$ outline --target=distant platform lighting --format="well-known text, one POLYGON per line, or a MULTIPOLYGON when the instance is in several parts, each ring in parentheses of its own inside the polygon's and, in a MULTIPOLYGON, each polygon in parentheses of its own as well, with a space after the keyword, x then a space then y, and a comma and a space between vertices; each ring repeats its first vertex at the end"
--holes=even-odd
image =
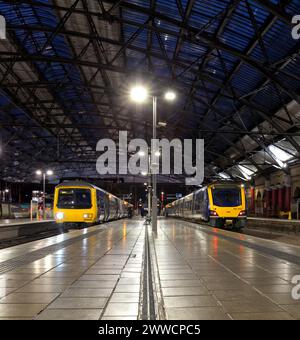
POLYGON ((161 155, 159 151, 156 151, 155 154, 155 156, 159 157, 161 155))
POLYGON ((161 127, 166 127, 167 126, 167 122, 160 121, 159 123, 158 121, 158 126, 161 127))
POLYGON ((53 171, 51 170, 49 170, 46 172, 48 176, 49 176, 53 175, 53 171))
POLYGON ((139 85, 138 86, 134 86, 130 91, 130 96, 132 100, 138 103, 142 103, 143 102, 147 99, 148 95, 148 91, 146 87, 139 85))
POLYGON ((176 95, 174 91, 169 91, 165 93, 165 99, 169 101, 172 101, 176 99, 176 95))
POLYGON ((42 175, 42 171, 41 170, 37 170, 36 173, 38 175, 42 175))
POLYGON ((145 156, 145 152, 143 151, 139 151, 138 154, 139 156, 144 157, 145 156))
POLYGON ((147 172, 144 172, 144 171, 140 173, 144 176, 148 175, 147 174, 147 172))

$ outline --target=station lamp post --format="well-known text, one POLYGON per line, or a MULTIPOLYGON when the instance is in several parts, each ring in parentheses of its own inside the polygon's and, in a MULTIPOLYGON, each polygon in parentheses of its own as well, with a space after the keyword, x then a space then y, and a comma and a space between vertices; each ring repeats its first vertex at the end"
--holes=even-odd
MULTIPOLYGON (((146 189, 147 195, 147 202, 148 208, 147 207, 148 214, 147 212, 148 218, 151 216, 151 189, 152 191, 151 182, 151 172, 147 171, 149 172, 142 172, 141 174, 148 177, 147 179, 147 183, 144 183, 144 185, 148 188, 146 189)), ((151 162, 151 154, 149 148, 148 150, 147 156, 148 158, 148 163, 150 166, 151 162)), ((144 155, 146 154, 142 151, 140 151, 139 154, 142 157, 146 156, 144 155)))
POLYGON ((36 173, 38 176, 42 176, 43 180, 43 218, 45 221, 46 215, 46 210, 45 198, 46 184, 46 175, 49 176, 53 175, 53 171, 51 170, 47 170, 46 172, 40 171, 42 170, 37 170, 36 173))
MULTIPOLYGON (((136 85, 131 89, 130 94, 131 99, 137 103, 141 104, 146 101, 147 97, 152 97, 153 123, 153 137, 152 135, 153 140, 157 140, 157 102, 158 96, 154 95, 155 96, 151 95, 146 87, 141 85, 136 85)), ((152 231, 157 234, 157 182, 155 169, 160 165, 156 163, 157 156, 159 158, 159 150, 154 149, 156 150, 152 150, 151 164, 152 178, 152 207, 151 211, 152 231)), ((173 101, 177 98, 175 92, 171 91, 167 91, 164 95, 164 99, 168 101, 173 101)))
POLYGON ((165 196, 164 192, 161 192, 161 207, 163 210, 164 206, 164 194, 165 196))
MULTIPOLYGON (((1 200, 4 202, 9 201, 9 195, 10 191, 7 187, 4 191, 3 189, 3 197, 1 197, 1 200), (6 196, 8 193, 8 198, 6 201, 6 196)), ((2 196, 2 192, 0 190, 0 196, 2 196)))

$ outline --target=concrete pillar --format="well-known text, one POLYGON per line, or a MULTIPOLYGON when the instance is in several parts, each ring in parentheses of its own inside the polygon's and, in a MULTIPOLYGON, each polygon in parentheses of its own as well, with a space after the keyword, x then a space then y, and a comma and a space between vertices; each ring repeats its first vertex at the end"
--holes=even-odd
POLYGON ((284 199, 285 187, 282 185, 280 185, 277 187, 278 197, 277 207, 279 211, 283 211, 284 209, 284 199))
POLYGON ((277 208, 278 190, 276 186, 275 186, 273 187, 272 188, 272 204, 271 206, 272 210, 272 214, 275 215, 276 213, 277 208))
POLYGON ((271 198, 272 200, 271 193, 270 184, 270 180, 266 180, 265 183, 265 215, 268 216, 271 205, 271 198))
POLYGON ((289 175, 285 175, 284 182, 285 187, 284 204, 284 211, 291 211, 291 194, 292 196, 291 189, 291 176, 289 175))
POLYGON ((251 186, 250 191, 251 195, 250 206, 250 212, 253 213, 255 212, 255 187, 251 186))

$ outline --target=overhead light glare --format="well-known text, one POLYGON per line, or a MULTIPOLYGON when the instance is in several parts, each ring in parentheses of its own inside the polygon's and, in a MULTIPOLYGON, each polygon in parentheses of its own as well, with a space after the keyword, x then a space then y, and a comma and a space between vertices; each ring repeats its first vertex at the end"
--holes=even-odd
POLYGON ((130 92, 130 96, 133 101, 138 103, 142 103, 147 99, 148 95, 148 90, 143 86, 139 85, 134 87, 133 87, 130 92))
POLYGON ((166 100, 170 101, 174 101, 176 99, 176 95, 175 92, 171 91, 167 91, 169 92, 166 92, 165 97, 166 100))

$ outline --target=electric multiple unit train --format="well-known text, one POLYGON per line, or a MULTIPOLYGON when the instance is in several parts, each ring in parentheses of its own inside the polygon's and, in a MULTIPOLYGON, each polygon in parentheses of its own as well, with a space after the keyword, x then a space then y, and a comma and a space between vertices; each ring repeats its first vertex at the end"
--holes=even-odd
POLYGON ((79 227, 87 225, 91 225, 96 223, 109 221, 127 217, 129 209, 132 209, 132 205, 101 189, 91 184, 83 182, 76 181, 74 182, 64 182, 55 187, 54 204, 54 215, 56 223, 75 225, 79 227))
POLYGON ((166 216, 178 217, 195 221, 205 221, 211 226, 221 228, 226 226, 230 226, 235 229, 241 229, 246 226, 247 217, 246 212, 246 198, 244 186, 236 183, 214 183, 198 190, 180 199, 169 204, 165 208, 165 212, 166 216))

